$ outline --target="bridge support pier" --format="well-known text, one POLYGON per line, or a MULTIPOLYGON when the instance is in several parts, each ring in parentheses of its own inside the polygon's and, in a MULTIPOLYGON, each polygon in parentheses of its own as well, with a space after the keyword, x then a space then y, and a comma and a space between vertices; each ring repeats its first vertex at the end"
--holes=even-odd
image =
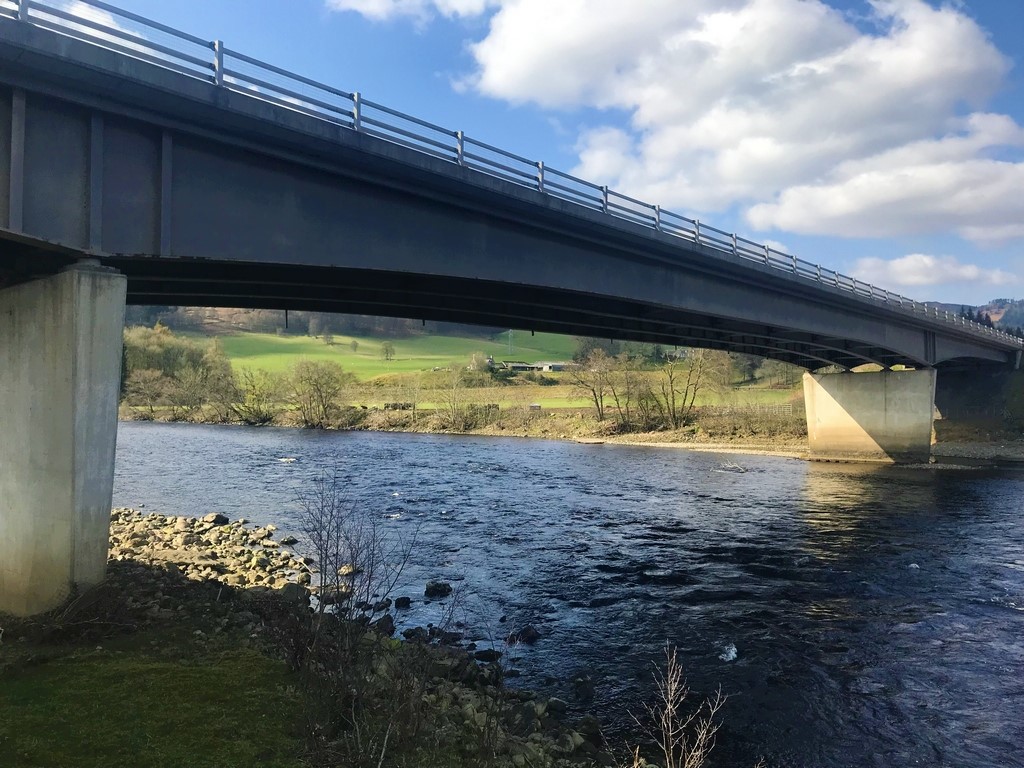
POLYGON ((0 290, 0 611, 22 616, 37 614, 56 607, 68 597, 73 586, 89 586, 103 581, 107 561, 126 286, 124 275, 85 260, 55 275, 0 290))
POLYGON ((885 371, 869 373, 804 374, 803 381, 810 457, 815 460, 909 463, 927 463, 930 459, 936 373, 934 368, 910 371, 885 371))

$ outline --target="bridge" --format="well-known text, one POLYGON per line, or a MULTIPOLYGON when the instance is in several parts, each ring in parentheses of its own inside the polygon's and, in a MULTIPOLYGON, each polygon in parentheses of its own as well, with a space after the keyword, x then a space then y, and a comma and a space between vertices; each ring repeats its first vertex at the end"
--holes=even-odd
POLYGON ((95 0, 68 6, 55 0, 0 0, 0 392, 4 392, 0 452, 0 609, 29 614, 61 602, 71 583, 91 584, 103 578, 112 479, 124 303, 301 309, 399 316, 722 349, 776 358, 812 370, 876 363, 883 372, 804 375, 811 453, 822 458, 927 461, 937 376, 979 367, 1002 371, 1019 367, 1022 341, 643 201, 324 84, 95 0))

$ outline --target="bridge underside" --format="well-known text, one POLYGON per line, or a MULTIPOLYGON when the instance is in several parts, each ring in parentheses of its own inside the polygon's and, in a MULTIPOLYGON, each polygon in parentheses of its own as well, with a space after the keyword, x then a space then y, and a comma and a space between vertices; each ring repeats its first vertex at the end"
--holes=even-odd
MULTIPOLYGON (((847 369, 873 362, 886 368, 899 365, 917 368, 921 361, 877 345, 729 317, 715 317, 683 309, 543 286, 519 285, 476 279, 376 270, 245 263, 199 259, 163 259, 147 257, 102 255, 101 262, 128 276, 128 304, 304 310, 455 322, 593 337, 715 349, 773 358, 811 370, 834 365, 847 369)), ((38 242, 0 230, 0 287, 51 274, 84 256, 80 253, 38 242)), ((974 367, 979 361, 952 360, 942 367, 974 367)))

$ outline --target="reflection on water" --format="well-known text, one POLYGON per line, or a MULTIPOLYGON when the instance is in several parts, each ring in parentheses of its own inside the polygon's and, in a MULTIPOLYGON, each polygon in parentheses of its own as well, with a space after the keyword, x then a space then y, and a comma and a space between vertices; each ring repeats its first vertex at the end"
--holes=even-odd
MULTIPOLYGON (((403 589, 416 598, 428 578, 459 579, 471 596, 471 617, 478 641, 501 635, 511 626, 530 621, 544 634, 540 643, 516 651, 517 684, 543 688, 572 701, 571 675, 588 673, 596 684, 596 699, 585 706, 618 723, 617 736, 629 737, 627 711, 650 693, 650 665, 667 641, 677 645, 695 691, 710 691, 719 683, 730 696, 717 759, 720 765, 752 765, 762 753, 772 766, 1019 766, 1024 704, 1024 484, 1018 474, 816 464, 766 457, 729 457, 670 450, 493 438, 345 433, 124 423, 119 434, 115 503, 193 515, 214 509, 287 528, 294 526, 296 494, 322 466, 339 468, 355 502, 376 509, 389 531, 419 530, 419 548, 403 589)), ((437 607, 415 603, 409 622, 434 621, 437 607)))

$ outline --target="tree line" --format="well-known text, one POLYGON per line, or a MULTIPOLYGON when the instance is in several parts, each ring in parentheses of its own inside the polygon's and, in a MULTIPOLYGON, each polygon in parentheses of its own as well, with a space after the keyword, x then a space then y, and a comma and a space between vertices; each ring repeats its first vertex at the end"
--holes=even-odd
POLYGON ((357 379, 334 362, 300 360, 284 374, 275 374, 259 369, 243 368, 236 374, 218 341, 199 341, 175 335, 169 328, 158 323, 153 328, 133 327, 126 329, 124 335, 122 398, 126 404, 141 409, 153 419, 160 408, 174 420, 189 420, 201 415, 205 419, 223 422, 236 421, 251 425, 269 424, 286 408, 293 412, 299 424, 308 427, 322 427, 337 423, 348 403, 347 395, 357 379))
POLYGON ((595 346, 568 369, 568 375, 576 392, 591 401, 598 421, 614 420, 619 431, 652 431, 684 428, 695 421, 700 404, 711 396, 717 399, 737 381, 749 381, 760 378, 789 388, 799 382, 800 368, 778 361, 708 349, 684 349, 653 356, 651 350, 635 349, 612 356, 602 346, 595 346))
MULTIPOLYGON (((219 341, 181 337, 159 322, 153 328, 131 327, 124 332, 122 399, 135 416, 262 425, 282 420, 306 427, 355 426, 364 419, 366 408, 352 405, 369 387, 395 421, 418 420, 424 399, 430 402, 433 427, 463 432, 497 421, 499 405, 482 401, 482 388, 528 383, 540 385, 569 384, 573 392, 591 403, 595 418, 622 432, 680 429, 694 423, 701 402, 720 396, 736 382, 758 379, 775 386, 792 387, 799 381, 800 370, 784 363, 750 356, 703 349, 667 349, 654 345, 613 345, 579 339, 576 358, 561 374, 519 373, 496 367, 480 353, 467 363, 457 363, 433 372, 383 377, 360 387, 354 375, 335 362, 299 360, 282 374, 249 368, 234 370, 219 341)), ((537 397, 532 388, 511 386, 501 400, 522 418, 530 417, 530 397, 537 397)))

